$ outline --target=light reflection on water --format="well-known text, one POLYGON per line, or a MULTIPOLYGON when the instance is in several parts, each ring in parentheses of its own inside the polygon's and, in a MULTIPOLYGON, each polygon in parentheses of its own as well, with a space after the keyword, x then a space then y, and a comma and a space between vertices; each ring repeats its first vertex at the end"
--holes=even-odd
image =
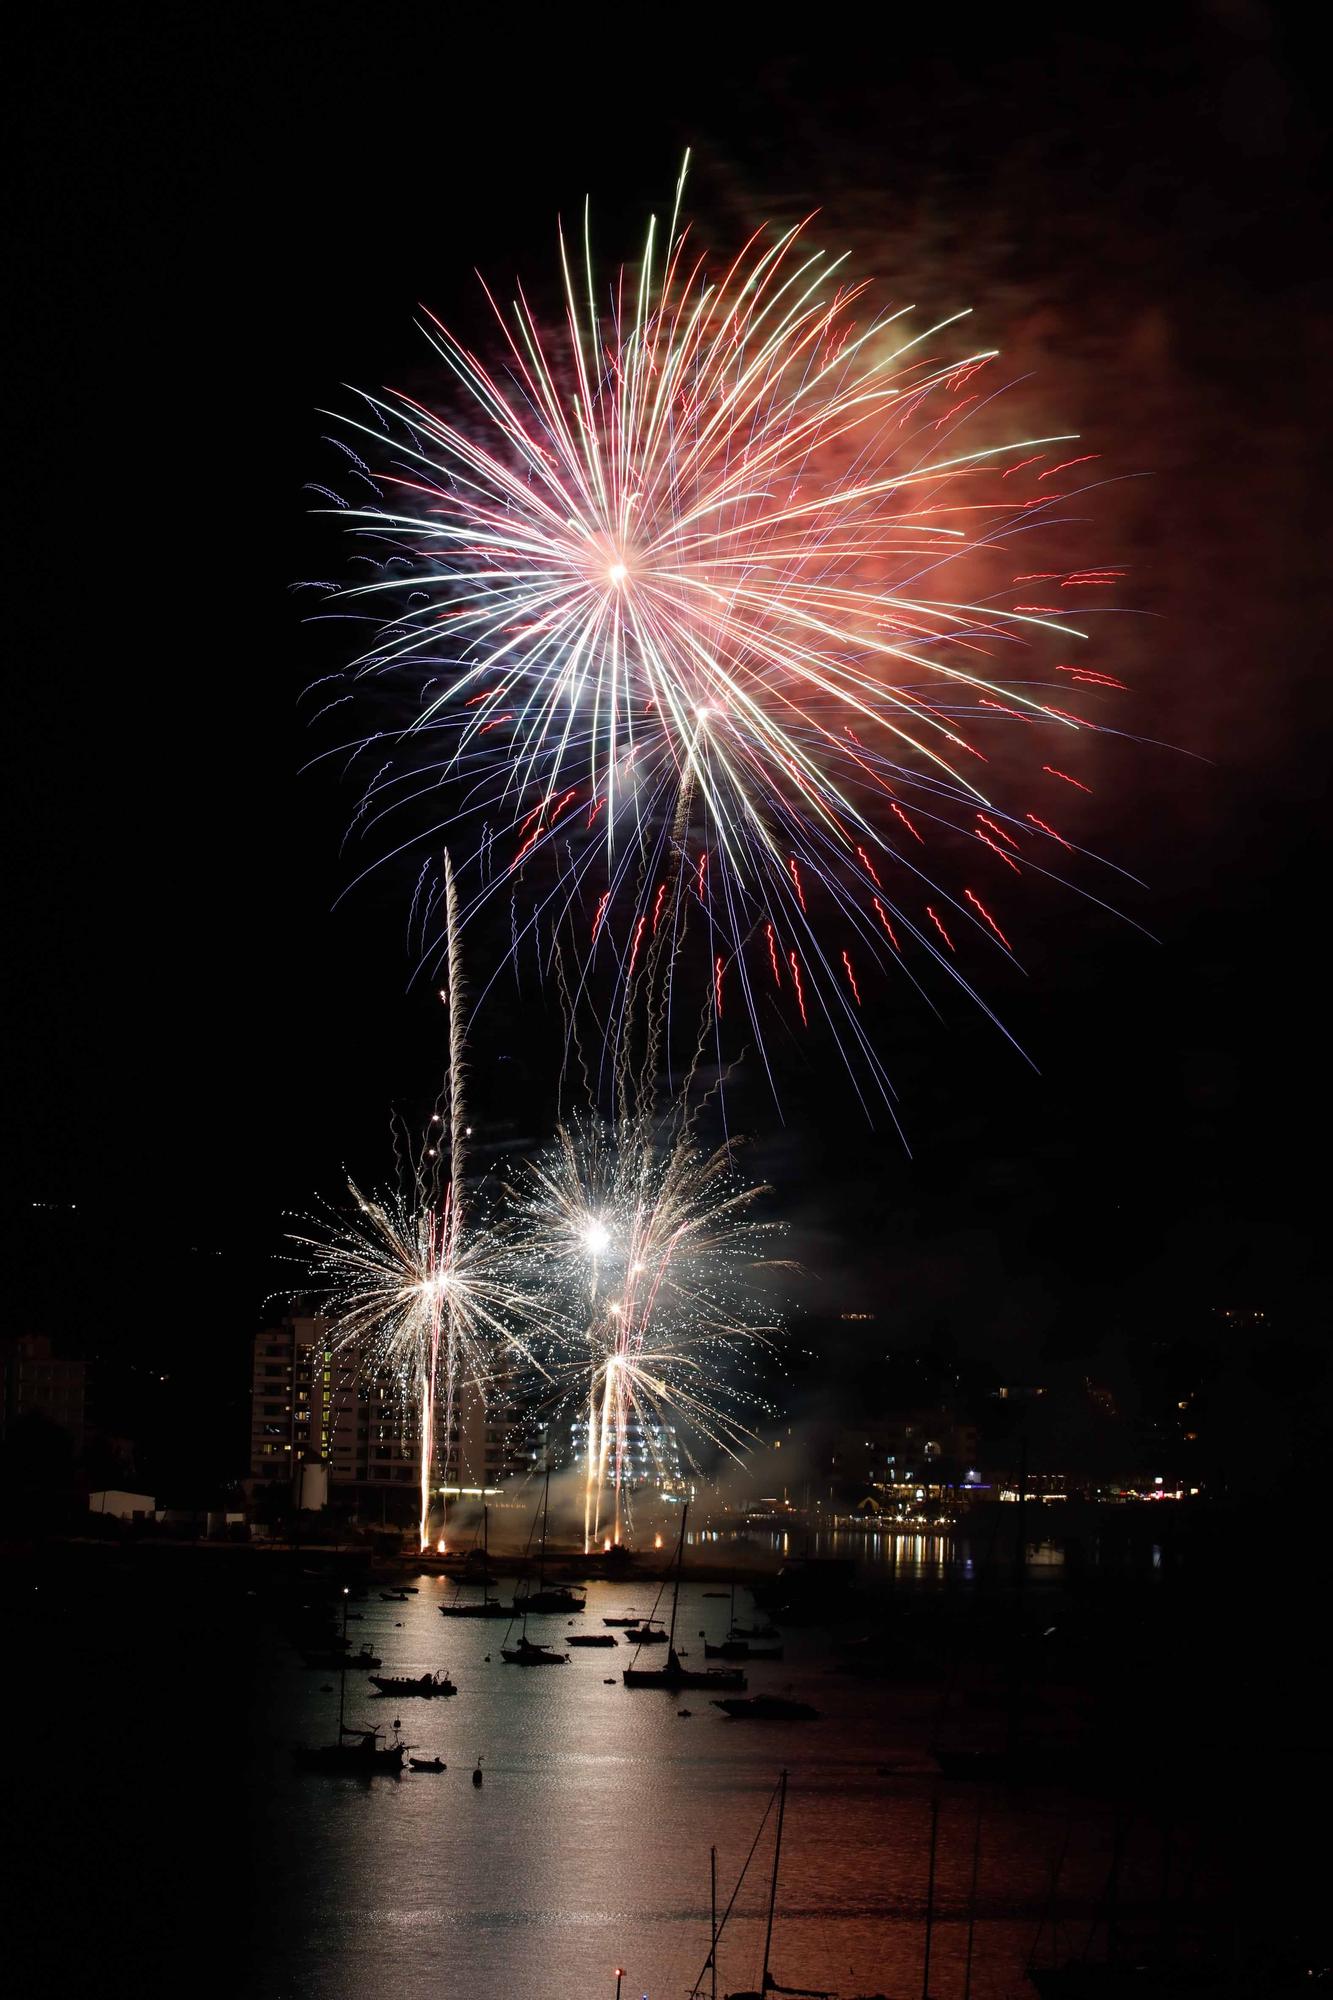
MULTIPOLYGON (((331 1736, 337 1699, 275 1634, 265 1669, 267 1734, 252 1771, 256 1861, 274 1920, 261 1937, 254 1992, 265 2000, 358 2000, 380 1992, 411 2000, 446 1994, 474 2000, 574 2000, 614 1988, 614 1966, 627 1967, 626 1994, 687 1994, 708 1952, 708 1847, 716 1844, 724 1902, 784 1763, 792 1772, 773 1967, 782 1984, 870 1993, 919 1992, 933 1775, 924 1757, 937 1691, 873 1685, 836 1673, 826 1633, 787 1632, 784 1662, 749 1666, 751 1690, 789 1691, 825 1711, 817 1724, 731 1723, 700 1693, 625 1692, 618 1679, 630 1650, 573 1652, 568 1668, 528 1671, 500 1663, 501 1626, 438 1618, 444 1582, 420 1577, 421 1594, 404 1605, 365 1601, 357 1638, 369 1638, 391 1672, 449 1668, 459 1696, 434 1703, 354 1700, 349 1676, 349 1715, 401 1716, 409 1739, 448 1760, 448 1772, 361 1783, 292 1773, 289 1744, 331 1736), (469 1781, 478 1754, 486 1776, 480 1792, 469 1781)), ((1027 1992, 1021 1973, 1048 1893, 1054 1854, 1069 1840, 1069 1810, 1049 1796, 986 1794, 972 1993, 984 2000, 1027 1992)), ((961 1992, 977 1793, 955 1786, 942 1796, 931 1987, 938 1996, 961 1992)), ((740 1897, 722 1944, 719 1992, 758 1984, 767 1880, 760 1861, 740 1897)), ((1090 1906, 1105 1875, 1106 1818, 1088 1807, 1065 1860, 1063 1890, 1090 1906)), ((701 1628, 722 1637, 729 1608, 694 1585, 682 1590, 678 1638, 702 1665, 701 1628)), ((639 1586, 593 1585, 585 1625, 652 1599, 639 1586)), ((542 1635, 555 1640, 567 1621, 541 1619, 542 1635)))

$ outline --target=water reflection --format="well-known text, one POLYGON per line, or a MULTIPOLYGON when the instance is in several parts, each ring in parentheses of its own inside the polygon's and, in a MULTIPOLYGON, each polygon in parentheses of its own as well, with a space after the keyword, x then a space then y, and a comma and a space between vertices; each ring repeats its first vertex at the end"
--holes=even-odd
MULTIPOLYGON (((407 1604, 365 1599, 357 1632, 397 1675, 448 1669, 460 1692, 448 1701, 377 1704, 363 1678, 349 1679, 349 1716, 402 1717, 409 1741, 446 1760, 445 1773, 362 1782, 295 1774, 291 1744, 327 1740, 338 1702, 327 1673, 306 1668, 272 1616, 195 1608, 149 1592, 90 1608, 82 1589, 69 1592, 64 1631, 32 1634, 34 1657, 72 1661, 68 1716, 106 1762, 100 1794, 123 1836, 100 1867, 125 1871, 119 1894, 133 1903, 135 1858, 169 1831, 180 1856, 209 1851, 219 1825, 235 1826, 253 1890, 223 1943, 249 1954, 241 1990, 256 2000, 440 2000, 578 2000, 614 1988, 613 1967, 628 1968, 623 1993, 682 2000, 707 1951, 710 1845, 729 1895, 781 1766, 792 1773, 773 1967, 781 1983, 852 1994, 919 1992, 932 1799, 940 1798, 931 1991, 961 1993, 977 1808, 984 1814, 972 1988, 979 2000, 1016 2000, 1061 1854, 1061 1902, 1088 1926, 1117 1836, 1110 1807, 1048 1793, 943 1785, 928 1755, 941 1689, 842 1673, 833 1633, 787 1628, 783 1661, 750 1665, 750 1687, 813 1703, 823 1719, 809 1724, 733 1724, 699 1694, 627 1693, 619 1679, 631 1649, 575 1652, 567 1668, 535 1674, 499 1662, 499 1632, 437 1616, 447 1583, 421 1574, 407 1604), (198 1784, 183 1793, 177 1759, 145 1767, 123 1718, 144 1715, 143 1661, 152 1659, 155 1688, 180 1692, 167 1741, 210 1758, 198 1784), (224 1726, 233 1748, 219 1763, 208 1748, 224 1726), (487 1774, 480 1792, 469 1781, 479 1754, 487 1774)), ((933 1535, 846 1537, 812 1537, 810 1554, 858 1553, 858 1582, 937 1586, 943 1562, 959 1577, 983 1559, 933 1535)), ((766 1890, 761 1877, 742 1889, 721 1960, 719 1991, 755 1986, 762 1949, 766 1890)), ((732 1614, 728 1595, 702 1579, 682 1587, 678 1639, 702 1663, 701 1631, 720 1639, 732 1614)), ((652 1606, 654 1588, 593 1582, 583 1626, 652 1606)), ((1126 1860, 1125 1897, 1156 1895, 1161 1855, 1126 1860)), ((568 1621, 542 1619, 540 1636, 557 1642, 568 1621)), ((736 1616, 751 1618, 749 1594, 737 1586, 736 1616)))

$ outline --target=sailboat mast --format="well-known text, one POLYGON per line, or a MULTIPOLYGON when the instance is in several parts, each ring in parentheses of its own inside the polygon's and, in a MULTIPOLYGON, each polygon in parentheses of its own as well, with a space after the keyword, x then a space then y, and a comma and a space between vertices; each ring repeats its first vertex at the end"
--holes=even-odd
POLYGON ((780 1775, 779 1801, 773 1866, 760 1990, 761 1994, 768 1994, 770 1979, 770 1955, 775 1909, 788 1774, 785 1768, 780 1775))
POLYGON ((682 1517, 673 1585, 672 1609, 668 1644, 670 1657, 674 1652, 674 1635, 677 1613, 679 1586, 688 1511, 688 1501, 682 1508, 682 1517))
POLYGON ((345 1715, 345 1690, 347 1642, 346 1627, 348 1620, 348 1589, 344 1586, 343 1593, 342 1643, 340 1651, 340 1696, 339 1719, 339 1745, 343 1742, 345 1715))
POLYGON ((980 1804, 978 1804, 974 1838, 968 1920, 963 2000, 971 2000, 972 1982, 972 1973, 982 1821, 980 1804))
POLYGON ((710 1876, 711 1938, 710 1958, 711 1976, 711 2000, 716 2000, 717 1992, 717 1851, 715 1845, 710 1848, 710 1876))
POLYGON ((939 1792, 937 1787, 932 1796, 931 1826, 922 1982, 922 2000, 930 2000, 929 1983, 934 1910, 937 1841, 939 1806, 939 1792))
POLYGON ((544 1570, 549 1500, 550 1465, 548 1452, 546 1465, 542 1520, 542 1528, 539 1552, 539 1562, 538 1585, 540 1591, 544 1586, 544 1570))

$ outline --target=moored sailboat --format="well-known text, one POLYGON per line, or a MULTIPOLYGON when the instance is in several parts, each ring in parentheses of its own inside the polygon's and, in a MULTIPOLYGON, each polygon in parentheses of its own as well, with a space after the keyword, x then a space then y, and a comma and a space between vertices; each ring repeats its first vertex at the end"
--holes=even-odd
POLYGON ((345 1719, 346 1649, 347 1594, 344 1590, 343 1615, 343 1649, 340 1660, 338 1736, 333 1743, 315 1746, 295 1745, 294 1756, 298 1770, 362 1777, 400 1774, 408 1747, 397 1735, 389 1742, 381 1743, 382 1729, 347 1724, 345 1719))
POLYGON ((515 1596, 514 1609, 526 1613, 582 1613, 586 1608, 586 1597, 565 1586, 547 1586, 545 1580, 545 1564, 549 1503, 550 1467, 548 1458, 543 1498, 541 1535, 538 1564, 537 1588, 515 1596))
POLYGON ((461 1600, 458 1595, 461 1579, 454 1598, 438 1607, 441 1616, 467 1618, 497 1618, 501 1616, 512 1619, 515 1607, 512 1603, 507 1605, 489 1596, 488 1537, 488 1510, 483 1506, 481 1579, 482 1595, 481 1601, 461 1600))
POLYGON ((745 1691, 747 1683, 744 1673, 734 1667, 695 1669, 686 1668, 677 1653, 674 1642, 688 1506, 682 1509, 681 1527, 673 1573, 672 1609, 667 1641, 667 1661, 662 1667, 640 1668, 632 1664, 623 1671, 622 1678, 625 1687, 634 1689, 655 1688, 674 1692, 686 1689, 745 1691))

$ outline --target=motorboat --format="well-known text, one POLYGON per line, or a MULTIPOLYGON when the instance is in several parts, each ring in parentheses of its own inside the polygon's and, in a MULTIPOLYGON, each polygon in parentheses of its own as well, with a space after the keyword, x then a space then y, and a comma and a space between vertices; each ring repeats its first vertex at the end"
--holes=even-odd
POLYGON ((456 1696, 458 1689, 445 1673, 426 1673, 418 1677, 370 1675, 372 1682, 381 1696, 393 1696, 425 1698, 456 1696))

